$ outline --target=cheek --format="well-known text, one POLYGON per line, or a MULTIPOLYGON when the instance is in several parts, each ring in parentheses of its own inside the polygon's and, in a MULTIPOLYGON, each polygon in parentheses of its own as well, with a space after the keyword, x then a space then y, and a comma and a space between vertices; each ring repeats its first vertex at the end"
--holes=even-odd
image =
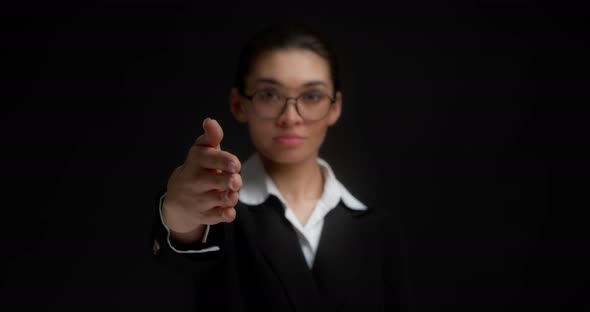
POLYGON ((322 144, 325 138, 327 131, 327 126, 322 125, 312 129, 312 133, 310 133, 310 137, 312 137, 312 139, 314 146, 318 146, 322 144))
POLYGON ((259 122, 249 122, 248 125, 249 132, 251 140, 255 146, 259 147, 268 143, 271 139, 271 134, 272 132, 267 125, 259 122))

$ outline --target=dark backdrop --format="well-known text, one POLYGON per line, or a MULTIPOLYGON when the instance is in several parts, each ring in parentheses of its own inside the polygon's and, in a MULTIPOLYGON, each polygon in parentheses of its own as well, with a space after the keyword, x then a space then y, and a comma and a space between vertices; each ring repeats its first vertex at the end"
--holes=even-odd
POLYGON ((361 198, 379 197, 400 214, 410 251, 412 298, 419 311, 439 311, 451 304, 457 309, 484 311, 522 310, 517 305, 534 302, 563 303, 582 298, 580 270, 584 246, 581 223, 570 212, 577 204, 568 196, 557 195, 579 174, 568 154, 583 142, 578 126, 562 117, 563 110, 539 106, 540 79, 554 86, 564 81, 551 77, 555 64, 539 59, 538 39, 557 39, 566 46, 561 30, 552 28, 530 3, 480 3, 468 6, 415 3, 408 5, 290 3, 286 4, 205 4, 175 1, 106 1, 100 4, 87 2, 26 4, 4 11, 7 31, 2 125, 2 174, 5 182, 2 211, 2 298, 19 306, 54 306, 90 311, 136 309, 144 311, 190 311, 196 309, 188 277, 163 271, 151 261, 148 238, 155 196, 201 131, 201 122, 207 115, 219 120, 226 133, 222 146, 244 159, 252 152, 245 129, 232 120, 228 107, 228 97, 239 48, 248 35, 266 23, 292 18, 315 25, 332 39, 342 63, 344 101, 342 121, 330 131, 321 155, 333 165, 339 179, 361 198))

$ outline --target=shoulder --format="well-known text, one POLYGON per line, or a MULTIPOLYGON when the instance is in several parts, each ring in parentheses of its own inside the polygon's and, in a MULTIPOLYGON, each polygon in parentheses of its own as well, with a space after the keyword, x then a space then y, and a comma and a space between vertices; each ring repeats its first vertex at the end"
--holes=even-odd
POLYGON ((366 217, 371 220, 371 223, 383 238, 398 240, 402 234, 403 222, 401 215, 401 208, 389 201, 383 201, 376 198, 364 198, 363 201, 367 206, 366 217))

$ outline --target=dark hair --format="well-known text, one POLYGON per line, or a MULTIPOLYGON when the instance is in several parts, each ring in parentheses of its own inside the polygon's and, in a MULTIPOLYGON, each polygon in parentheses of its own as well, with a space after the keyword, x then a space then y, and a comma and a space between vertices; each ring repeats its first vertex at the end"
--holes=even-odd
POLYGON ((330 69, 330 73, 335 92, 340 90, 339 70, 336 57, 331 47, 325 39, 317 32, 311 30, 308 26, 300 24, 288 24, 273 24, 255 34, 245 43, 239 56, 236 73, 234 81, 234 85, 241 94, 245 94, 245 81, 258 57, 262 54, 270 51, 291 48, 309 50, 319 55, 327 61, 330 69))

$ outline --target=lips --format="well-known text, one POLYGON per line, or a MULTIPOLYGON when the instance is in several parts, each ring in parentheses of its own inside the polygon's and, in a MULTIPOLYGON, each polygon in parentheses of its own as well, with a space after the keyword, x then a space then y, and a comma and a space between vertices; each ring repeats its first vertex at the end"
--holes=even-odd
POLYGON ((296 146, 302 144, 305 139, 304 137, 294 134, 282 134, 284 135, 280 135, 273 138, 275 141, 281 145, 288 146, 296 146))

